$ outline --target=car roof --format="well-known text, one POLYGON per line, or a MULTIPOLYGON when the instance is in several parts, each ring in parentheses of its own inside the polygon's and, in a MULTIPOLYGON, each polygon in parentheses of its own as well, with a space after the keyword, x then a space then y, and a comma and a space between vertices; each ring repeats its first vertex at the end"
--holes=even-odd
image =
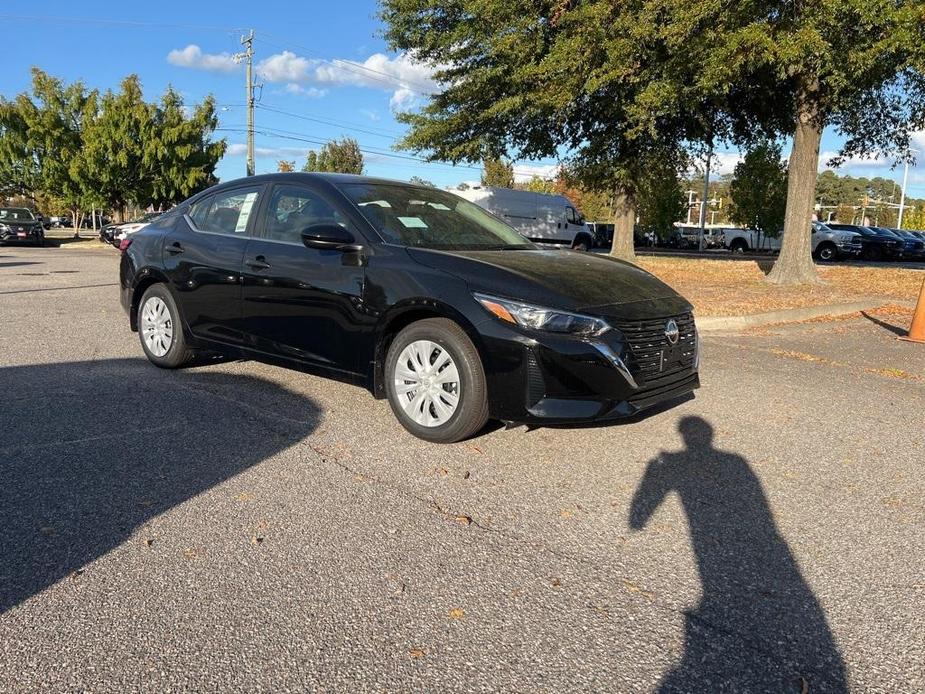
POLYGON ((324 181, 335 186, 360 183, 391 184, 397 184, 415 187, 424 187, 409 182, 390 179, 351 174, 319 172, 292 172, 282 173, 278 172, 240 178, 223 182, 214 187, 215 190, 247 183, 272 183, 324 181))

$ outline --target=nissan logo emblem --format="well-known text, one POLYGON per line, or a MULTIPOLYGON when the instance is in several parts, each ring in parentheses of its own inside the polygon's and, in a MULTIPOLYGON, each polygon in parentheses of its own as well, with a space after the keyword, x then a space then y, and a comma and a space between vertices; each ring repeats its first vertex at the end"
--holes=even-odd
POLYGON ((671 319, 666 323, 665 330, 665 335, 669 343, 673 345, 677 343, 679 338, 679 329, 675 320, 671 319))

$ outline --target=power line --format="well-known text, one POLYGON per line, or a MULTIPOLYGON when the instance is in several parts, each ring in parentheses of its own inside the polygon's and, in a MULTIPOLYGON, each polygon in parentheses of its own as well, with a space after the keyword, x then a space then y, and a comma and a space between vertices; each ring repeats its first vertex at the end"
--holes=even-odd
POLYGON ((388 139, 395 141, 401 136, 396 132, 389 132, 379 129, 371 129, 346 121, 338 121, 312 116, 290 112, 262 104, 257 104, 258 109, 294 118, 306 121, 328 125, 388 139))

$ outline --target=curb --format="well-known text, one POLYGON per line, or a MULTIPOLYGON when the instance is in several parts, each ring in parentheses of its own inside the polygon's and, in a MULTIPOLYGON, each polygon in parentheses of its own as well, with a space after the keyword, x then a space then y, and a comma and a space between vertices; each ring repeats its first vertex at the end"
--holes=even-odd
POLYGON ((766 313, 737 316, 722 316, 697 318, 696 323, 698 330, 703 333, 710 332, 731 331, 772 324, 797 322, 825 316, 837 316, 876 308, 890 302, 881 298, 842 304, 817 306, 775 311, 766 313))

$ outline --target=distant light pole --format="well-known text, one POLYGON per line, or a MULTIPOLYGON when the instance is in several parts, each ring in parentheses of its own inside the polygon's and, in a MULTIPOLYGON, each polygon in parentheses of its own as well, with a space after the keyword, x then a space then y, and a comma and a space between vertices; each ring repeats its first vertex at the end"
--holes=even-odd
MULTIPOLYGON (((905 201, 909 167, 908 156, 904 163, 904 171, 898 215, 897 228, 902 229, 902 225, 904 210, 904 201, 905 201)), ((915 152, 920 153, 919 150, 910 148, 907 152, 915 152)))
POLYGON ((704 180, 704 190, 703 197, 701 202, 699 220, 699 239, 698 250, 703 252, 704 246, 704 237, 706 221, 706 214, 709 195, 709 185, 711 162, 713 154, 713 142, 712 138, 706 156, 704 180))

